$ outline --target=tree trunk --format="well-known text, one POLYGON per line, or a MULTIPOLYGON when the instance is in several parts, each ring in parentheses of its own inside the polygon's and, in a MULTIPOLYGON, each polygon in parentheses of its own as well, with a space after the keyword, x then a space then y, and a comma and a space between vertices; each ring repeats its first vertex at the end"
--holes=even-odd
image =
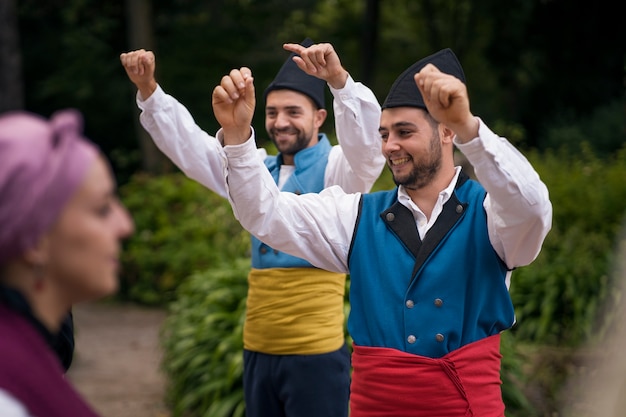
MULTIPOLYGON (((126 0, 126 10, 128 34, 128 41, 130 50, 144 49, 149 50, 154 50, 154 34, 152 24, 152 13, 150 0, 126 0)), ((158 149, 149 135, 143 128, 139 122, 139 110, 135 104, 136 90, 133 89, 132 95, 133 105, 136 114, 134 118, 136 135, 138 139, 142 157, 142 167, 144 171, 153 174, 161 174, 172 171, 173 166, 170 160, 158 149)))
POLYGON ((19 43, 19 34, 17 20, 17 14, 15 4, 15 0, 2 0, 0 3, 0 113, 10 110, 23 109, 24 103, 21 69, 21 59, 19 43))
POLYGON ((371 85, 374 77, 374 68, 376 60, 376 52, 378 36, 380 2, 381 0, 367 0, 366 6, 366 10, 364 18, 363 36, 362 67, 362 80, 365 85, 371 85))

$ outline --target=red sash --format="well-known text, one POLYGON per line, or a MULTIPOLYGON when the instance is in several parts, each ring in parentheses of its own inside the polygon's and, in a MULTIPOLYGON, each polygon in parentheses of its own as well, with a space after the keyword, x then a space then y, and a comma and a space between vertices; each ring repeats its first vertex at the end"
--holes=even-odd
POLYGON ((353 346, 353 374, 351 388, 350 411, 353 417, 504 417, 504 404, 502 400, 500 372, 500 334, 467 345, 448 354, 441 358, 435 359, 411 354, 388 348, 353 346))

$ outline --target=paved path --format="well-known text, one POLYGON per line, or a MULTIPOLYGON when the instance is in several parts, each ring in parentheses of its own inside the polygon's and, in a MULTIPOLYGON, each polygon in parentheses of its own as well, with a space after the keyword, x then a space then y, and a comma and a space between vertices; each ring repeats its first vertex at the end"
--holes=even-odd
POLYGON ((165 316, 165 311, 130 305, 120 305, 105 303, 94 303, 77 306, 74 310, 76 339, 76 355, 67 377, 102 417, 168 417, 168 413, 163 401, 165 386, 165 379, 159 369, 161 356, 158 338, 161 325, 165 316))

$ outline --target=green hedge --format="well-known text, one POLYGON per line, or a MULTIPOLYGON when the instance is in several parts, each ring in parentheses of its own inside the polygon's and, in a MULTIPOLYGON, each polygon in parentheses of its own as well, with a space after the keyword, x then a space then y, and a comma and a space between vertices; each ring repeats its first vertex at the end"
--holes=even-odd
POLYGON ((143 174, 134 175, 128 183, 120 187, 120 197, 134 218, 136 231, 125 244, 122 260, 123 271, 119 296, 125 300, 143 304, 165 306, 174 299, 177 287, 185 278, 197 271, 228 265, 232 260, 249 255, 250 237, 235 219, 228 201, 180 173, 153 177, 143 174))
POLYGON ((610 273, 618 237, 626 212, 626 147, 611 158, 599 158, 584 143, 579 153, 573 154, 563 151, 548 152, 541 155, 532 152, 529 157, 549 189, 554 212, 552 229, 545 241, 540 255, 534 263, 513 272, 511 292, 519 324, 514 330, 517 338, 526 342, 552 345, 577 346, 605 324, 598 321, 598 314, 615 301, 610 273))
POLYGON ((188 416, 209 417, 240 417, 244 415, 243 386, 242 380, 243 364, 243 342, 242 337, 247 291, 247 276, 250 266, 249 258, 240 258, 230 264, 193 274, 178 287, 176 300, 171 303, 168 316, 162 329, 161 338, 164 350, 163 367, 168 381, 167 398, 174 417, 188 416))

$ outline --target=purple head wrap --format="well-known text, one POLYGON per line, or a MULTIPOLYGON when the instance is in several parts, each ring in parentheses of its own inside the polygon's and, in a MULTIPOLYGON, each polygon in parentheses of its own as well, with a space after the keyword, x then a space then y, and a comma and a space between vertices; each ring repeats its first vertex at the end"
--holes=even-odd
POLYGON ((0 264, 21 254, 34 247, 40 237, 50 229, 60 214, 64 206, 80 185, 93 161, 98 154, 97 148, 89 141, 82 136, 82 116, 78 111, 69 109, 60 111, 52 115, 50 122, 38 115, 21 111, 8 112, 0 115, 0 264))

